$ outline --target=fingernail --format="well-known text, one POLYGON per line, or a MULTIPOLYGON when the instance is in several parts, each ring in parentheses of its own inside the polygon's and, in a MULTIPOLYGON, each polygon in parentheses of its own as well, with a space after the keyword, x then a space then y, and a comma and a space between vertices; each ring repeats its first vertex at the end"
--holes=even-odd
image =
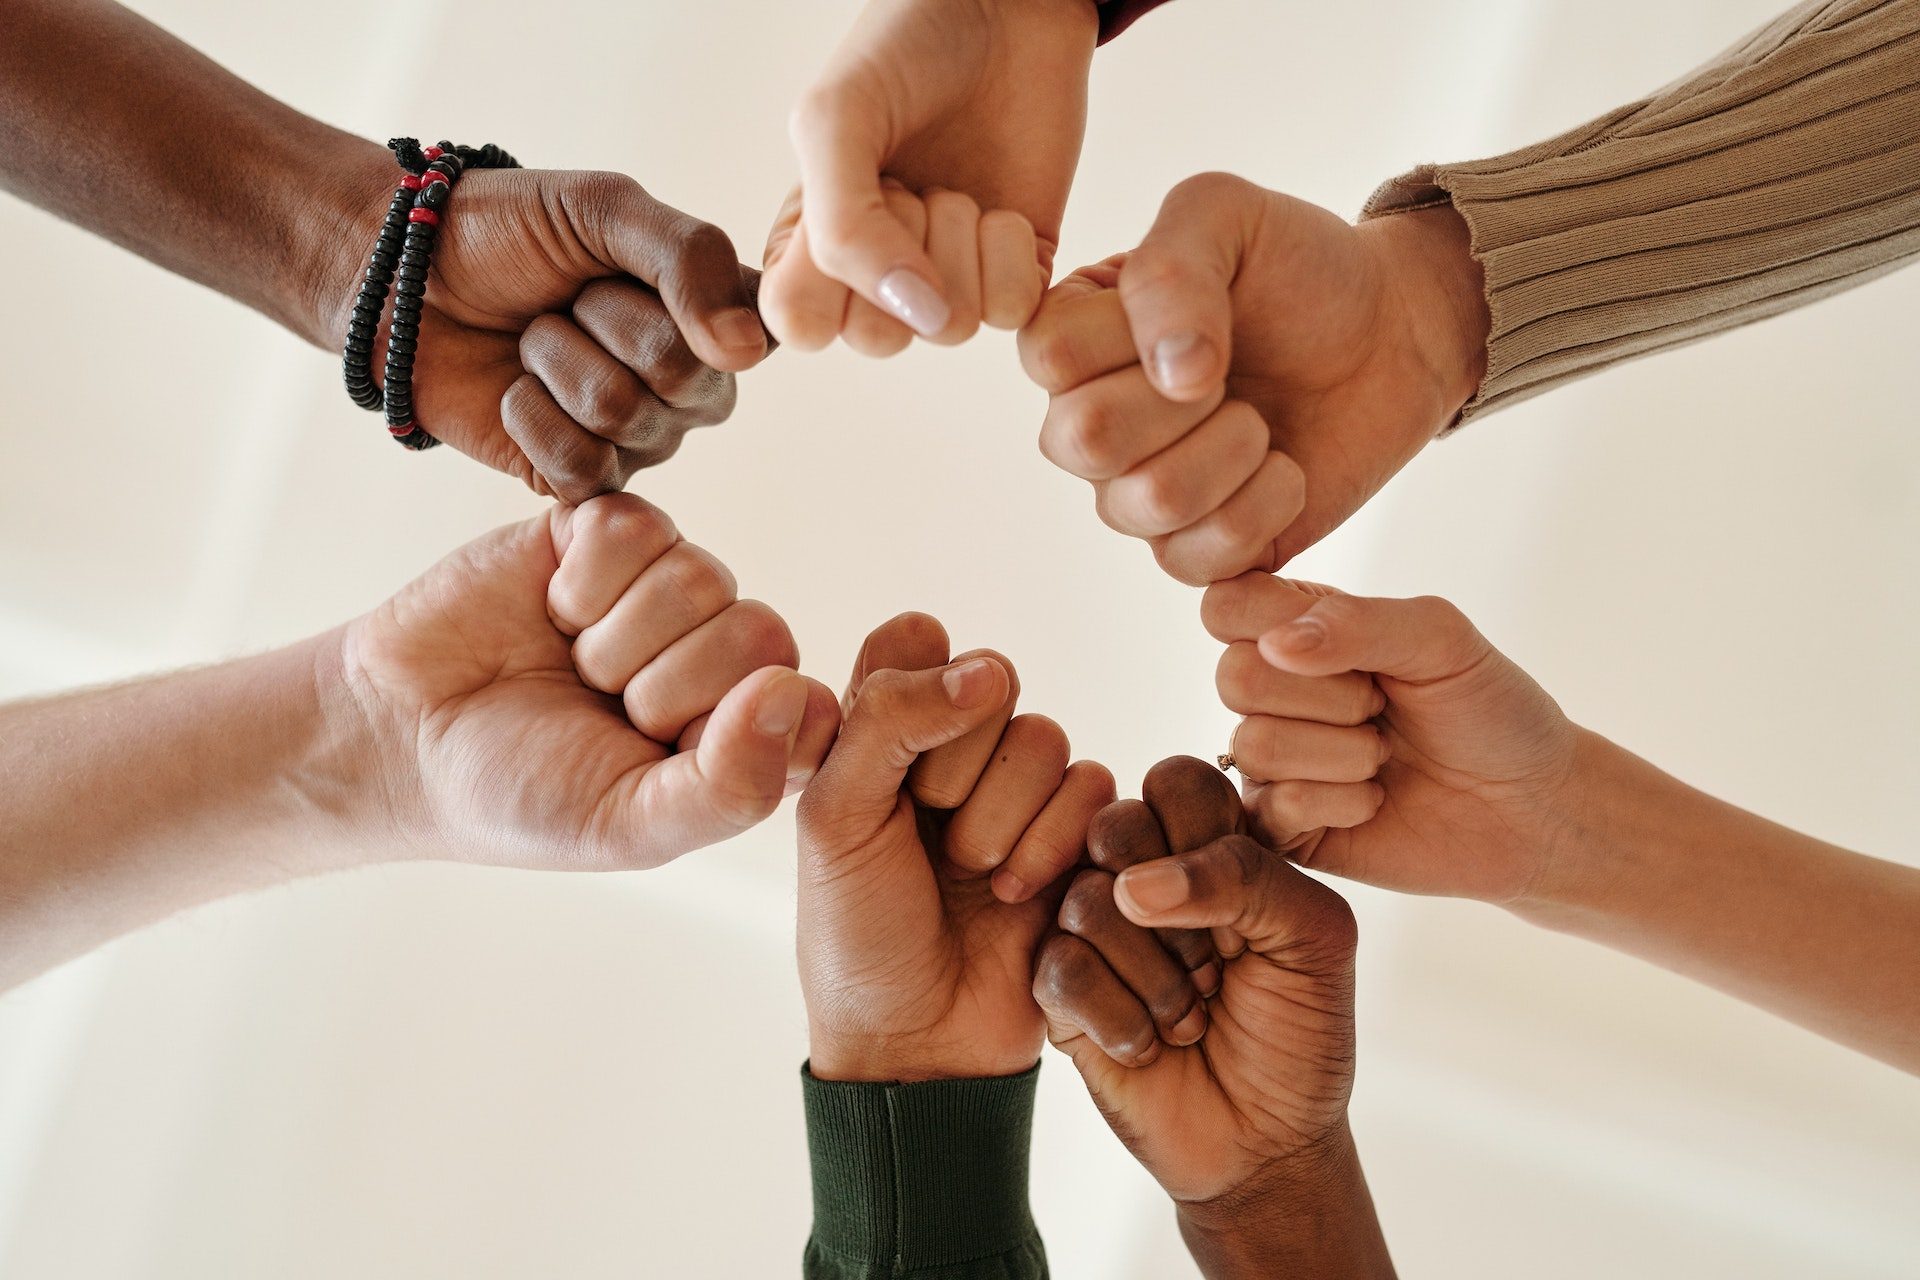
POLYGON ((996 897, 1003 902, 1012 904, 1026 901, 1031 895, 1032 889, 1026 882, 1003 868, 994 874, 991 880, 992 889, 996 897))
POLYGON ((1216 360, 1213 344, 1194 331, 1182 331, 1159 339, 1154 346, 1152 356, 1155 378, 1161 390, 1175 392, 1196 389, 1214 375, 1216 360))
POLYGON ((1307 652, 1321 647, 1327 639, 1326 627, 1317 618, 1305 617, 1278 627, 1270 634, 1274 644, 1284 651, 1297 652, 1307 652))
POLYGON ((761 694, 755 707, 754 724, 757 731, 770 738, 785 738, 796 729, 805 713, 807 701, 807 687, 805 681, 796 675, 790 674, 775 678, 761 694))
POLYGON ((1185 870, 1174 862, 1163 862, 1138 866, 1124 871, 1116 884, 1143 914, 1159 914, 1183 904, 1189 897, 1188 879, 1185 870))
POLYGON ((994 692, 994 665, 989 659, 977 658, 950 668, 941 677, 952 705, 960 709, 973 709, 983 705, 994 692))
POLYGON ((711 330, 721 346, 735 350, 756 351, 765 346, 765 335, 759 318, 752 312, 744 308, 731 308, 716 315, 711 322, 711 330))
POLYGON ((1205 1032, 1207 1021, 1206 1006, 1202 1003, 1196 1003, 1193 1009, 1169 1031, 1169 1041, 1176 1046, 1188 1046, 1200 1040, 1205 1032))
POLYGON ((1218 991, 1220 983, 1220 972, 1218 964, 1211 961, 1191 973, 1191 978, 1196 988, 1203 997, 1210 997, 1218 991))
POLYGON ((881 279, 875 289, 883 308, 923 336, 939 334, 947 325, 951 314, 949 306, 936 289, 918 274, 906 268, 896 268, 881 279))

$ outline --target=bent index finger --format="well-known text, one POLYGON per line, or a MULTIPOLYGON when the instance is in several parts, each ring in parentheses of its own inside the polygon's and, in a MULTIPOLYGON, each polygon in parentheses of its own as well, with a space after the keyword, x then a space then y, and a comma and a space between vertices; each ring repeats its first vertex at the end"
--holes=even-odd
POLYGON ((1082 274, 1060 283, 1043 298, 1039 310, 1019 334, 1018 347, 1022 365, 1029 378, 1051 395, 1059 395, 1092 379, 1139 363, 1118 290, 1099 287, 1082 274))
POLYGON ((613 175, 591 175, 599 179, 574 197, 586 230, 597 239, 614 266, 654 287, 695 353, 708 367, 725 372, 739 372, 758 362, 768 351, 767 335, 756 310, 756 277, 740 261, 730 239, 723 230, 654 199, 636 182, 613 175))
MULTIPOLYGON (((1094 818, 1087 832, 1088 855, 1096 867, 1115 875, 1136 864, 1165 858, 1171 854, 1159 819, 1143 800, 1125 799, 1106 806, 1094 818)), ((1193 975, 1194 984, 1203 996, 1210 996, 1219 984, 1216 952, 1210 935, 1206 930, 1169 928, 1156 931, 1162 945, 1168 948, 1193 975)))

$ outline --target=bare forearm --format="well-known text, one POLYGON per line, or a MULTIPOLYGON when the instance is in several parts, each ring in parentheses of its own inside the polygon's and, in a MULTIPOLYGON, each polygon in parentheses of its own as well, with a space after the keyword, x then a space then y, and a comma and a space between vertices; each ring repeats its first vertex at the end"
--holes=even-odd
POLYGON ((1203 1204, 1181 1204, 1179 1226, 1190 1252, 1208 1280, 1260 1280, 1278 1275, 1306 1280, 1390 1280, 1395 1273, 1350 1132, 1344 1126, 1325 1143, 1285 1168, 1272 1170, 1255 1191, 1203 1204))
POLYGON ((1576 845, 1592 870, 1556 901, 1530 906, 1521 913, 1542 924, 1616 947, 1724 991, 1907 1071, 1920 1072, 1920 870, 1864 856, 1812 839, 1700 793, 1609 742, 1589 736, 1582 749, 1594 781, 1576 845))
POLYGON ((347 782, 359 764, 351 705, 337 687, 338 639, 323 637, 289 649, 136 683, 0 708, 0 990, 127 931, 196 903, 327 869, 344 861, 358 792, 347 782))
POLYGON ((149 22, 108 0, 11 0, 0 8, 0 187, 158 263, 258 309, 313 342, 330 342, 343 252, 363 252, 373 241, 367 211, 383 201, 378 147, 314 120, 265 95, 149 22))

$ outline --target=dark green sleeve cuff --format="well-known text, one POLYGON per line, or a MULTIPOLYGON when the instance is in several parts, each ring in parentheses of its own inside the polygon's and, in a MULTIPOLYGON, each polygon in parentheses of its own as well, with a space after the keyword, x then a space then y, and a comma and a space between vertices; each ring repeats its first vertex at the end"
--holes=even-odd
POLYGON ((803 1271, 808 1280, 875 1280, 902 1277, 953 1279, 1040 1280, 1047 1275, 1045 1256, 1028 1204, 1028 1161, 1038 1065, 1019 1076, 897 1084, 818 1081, 803 1067, 802 1076, 813 1184, 814 1224, 803 1271))

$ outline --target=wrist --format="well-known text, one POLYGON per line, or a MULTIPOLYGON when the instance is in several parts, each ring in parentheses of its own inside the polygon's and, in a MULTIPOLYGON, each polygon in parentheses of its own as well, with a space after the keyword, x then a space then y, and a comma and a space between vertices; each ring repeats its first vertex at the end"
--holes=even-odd
POLYGON ((409 856, 417 851, 420 824, 405 817, 422 811, 418 790, 419 768, 374 682, 355 658, 356 631, 352 623, 306 641, 304 656, 311 681, 315 728, 292 775, 304 808, 333 835, 344 865, 409 856))
POLYGON ((288 285, 291 295, 287 305, 290 326, 315 345, 336 353, 343 345, 354 298, 400 172, 387 150, 363 139, 345 138, 340 145, 310 165, 311 185, 291 237, 294 259, 288 285))
POLYGON ((1351 1133, 1344 1120, 1321 1140, 1268 1165, 1237 1189, 1205 1200, 1177 1203, 1180 1232, 1208 1280, 1281 1274, 1304 1277, 1389 1277, 1393 1272, 1351 1133))
POLYGON ((1026 1053, 964 1045, 932 1045, 909 1038, 866 1035, 837 1035, 814 1030, 809 1035, 809 1071, 814 1079, 829 1082, 864 1083, 915 1083, 1013 1076, 1030 1070, 1040 1056, 1042 1045, 1037 1039, 1026 1053))
POLYGON ((1592 923, 1630 911, 1633 898, 1648 891, 1662 863, 1670 860, 1665 848, 1692 790, 1604 737, 1578 728, 1569 788, 1554 806, 1564 819, 1562 829, 1543 856, 1540 873, 1526 894, 1506 905, 1514 914, 1536 925, 1565 932, 1581 932, 1592 923))
POLYGON ((1477 393, 1485 375, 1490 319, 1482 268, 1472 252, 1469 229, 1457 211, 1449 204, 1368 220, 1357 228, 1372 240, 1402 319, 1404 337, 1430 376, 1438 408, 1435 433, 1449 426, 1477 393))

